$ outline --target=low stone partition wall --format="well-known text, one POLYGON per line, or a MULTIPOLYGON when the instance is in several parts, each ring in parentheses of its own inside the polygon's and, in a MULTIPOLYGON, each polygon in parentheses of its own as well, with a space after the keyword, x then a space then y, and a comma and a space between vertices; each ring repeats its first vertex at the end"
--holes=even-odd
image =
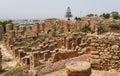
POLYGON ((71 51, 73 50, 69 51, 64 52, 66 51, 63 52, 60 52, 60 51, 52 55, 53 59, 53 63, 54 62, 65 59, 75 57, 79 55, 77 51, 71 51))
POLYGON ((92 68, 104 70, 109 70, 111 69, 120 70, 120 35, 116 35, 115 34, 111 35, 104 35, 97 37, 95 38, 97 39, 92 39, 91 42, 91 46, 93 49, 91 52, 91 59, 90 59, 92 66, 92 68))
POLYGON ((2 56, 1 47, 0 50, 0 72, 2 69, 2 56))

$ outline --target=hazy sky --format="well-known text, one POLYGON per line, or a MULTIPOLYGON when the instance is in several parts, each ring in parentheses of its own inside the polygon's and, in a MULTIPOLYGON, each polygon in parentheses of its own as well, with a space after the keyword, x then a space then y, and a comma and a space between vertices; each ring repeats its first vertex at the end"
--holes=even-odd
POLYGON ((107 12, 116 11, 120 12, 120 0, 0 0, 0 19, 35 19, 50 18, 50 17, 54 18, 58 18, 63 19, 67 8, 69 6, 71 7, 72 13, 74 17, 77 16, 83 15, 81 16, 83 16, 87 14, 87 13, 91 13, 100 14, 104 12, 107 12), (81 15, 80 12, 80 11, 82 11, 81 15))

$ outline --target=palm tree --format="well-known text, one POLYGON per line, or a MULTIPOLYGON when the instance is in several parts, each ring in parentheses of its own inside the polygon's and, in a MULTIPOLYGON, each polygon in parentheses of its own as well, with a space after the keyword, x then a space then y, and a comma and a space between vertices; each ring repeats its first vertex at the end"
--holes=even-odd
POLYGON ((71 10, 69 6, 67 9, 67 11, 65 17, 68 18, 69 21, 72 16, 71 10))

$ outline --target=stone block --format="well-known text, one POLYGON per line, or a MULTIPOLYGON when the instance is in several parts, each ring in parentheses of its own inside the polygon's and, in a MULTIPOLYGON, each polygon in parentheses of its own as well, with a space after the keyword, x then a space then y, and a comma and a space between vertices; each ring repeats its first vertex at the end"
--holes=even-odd
POLYGON ((91 64, 88 62, 82 61, 76 62, 78 61, 75 61, 67 63, 66 62, 65 67, 66 67, 68 76, 90 76, 91 72, 91 64))

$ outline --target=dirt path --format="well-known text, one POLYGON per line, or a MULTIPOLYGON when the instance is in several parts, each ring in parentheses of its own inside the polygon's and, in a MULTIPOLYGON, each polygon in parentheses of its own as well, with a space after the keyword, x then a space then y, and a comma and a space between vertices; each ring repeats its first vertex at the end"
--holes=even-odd
POLYGON ((8 70, 14 67, 15 67, 16 63, 17 63, 13 58, 12 54, 10 54, 10 51, 6 48, 4 44, 0 44, 0 46, 2 54, 2 68, 6 70, 8 70))

